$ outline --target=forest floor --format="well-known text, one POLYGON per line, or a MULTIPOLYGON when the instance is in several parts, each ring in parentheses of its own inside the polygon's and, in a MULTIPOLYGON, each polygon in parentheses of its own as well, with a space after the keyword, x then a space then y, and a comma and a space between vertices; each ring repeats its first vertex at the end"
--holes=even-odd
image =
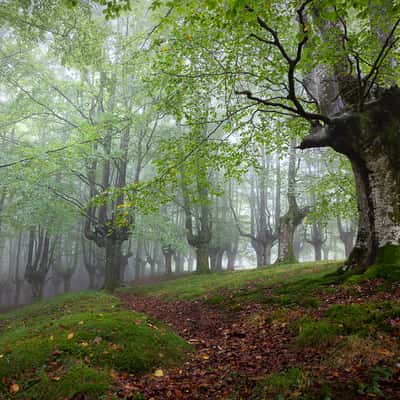
POLYGON ((185 276, 177 279, 123 288, 114 296, 101 292, 86 292, 65 295, 9 313, 0 315, 0 400, 67 400, 123 399, 127 400, 212 399, 240 400, 291 399, 315 400, 400 399, 400 293, 399 270, 391 268, 387 270, 373 269, 367 276, 353 277, 339 284, 333 273, 339 264, 322 262, 272 267, 254 270, 185 276))
POLYGON ((122 374, 118 376, 121 397, 132 399, 235 399, 321 399, 400 399, 400 285, 376 274, 372 279, 354 279, 339 285, 332 276, 323 275, 335 269, 336 265, 309 264, 266 270, 181 278, 174 281, 148 285, 124 290, 121 295, 123 302, 131 309, 145 313, 167 324, 194 347, 184 364, 165 370, 158 377, 154 373, 141 376, 122 374))

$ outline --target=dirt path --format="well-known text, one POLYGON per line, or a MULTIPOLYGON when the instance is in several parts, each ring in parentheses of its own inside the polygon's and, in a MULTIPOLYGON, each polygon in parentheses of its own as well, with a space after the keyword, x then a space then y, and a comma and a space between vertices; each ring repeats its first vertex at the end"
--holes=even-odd
MULTIPOLYGON (((254 304, 236 313, 222 312, 215 307, 199 302, 167 302, 155 297, 146 297, 124 296, 123 300, 128 307, 148 314, 167 323, 179 334, 195 347, 195 351, 181 367, 166 371, 164 377, 158 378, 152 375, 148 375, 138 378, 123 378, 127 391, 135 389, 144 394, 147 399, 226 399, 234 392, 236 396, 240 394, 246 397, 257 381, 258 377, 292 366, 297 359, 305 358, 288 347, 293 335, 288 328, 288 322, 271 322, 271 312, 254 304), (127 379, 130 383, 126 387, 127 379)), ((285 316, 286 321, 294 319, 301 315, 301 311, 292 310, 290 315, 285 316)))
MULTIPOLYGON (((305 367, 314 374, 333 381, 344 379, 361 379, 356 370, 352 372, 331 371, 323 361, 333 356, 337 350, 334 346, 322 349, 296 348, 292 343, 295 333, 289 325, 297 319, 309 314, 318 317, 322 310, 313 310, 297 307, 283 308, 275 305, 265 306, 252 303, 237 311, 228 312, 215 306, 196 301, 165 301, 157 297, 146 297, 125 295, 121 298, 128 308, 145 313, 168 324, 181 336, 194 346, 194 352, 190 354, 186 362, 178 368, 163 370, 163 377, 157 377, 153 374, 137 377, 125 374, 117 377, 122 388, 121 394, 133 399, 132 393, 141 393, 146 400, 186 399, 184 400, 204 399, 260 399, 254 392, 257 382, 268 374, 294 367, 305 367)), ((370 287, 360 288, 360 293, 349 295, 340 292, 321 298, 323 310, 329 304, 343 304, 357 302, 383 300, 397 298, 400 292, 399 288, 388 294, 375 295, 370 287)), ((400 387, 394 388, 389 385, 386 399, 400 399, 400 387)), ((370 396, 353 394, 352 399, 368 399, 370 396)))

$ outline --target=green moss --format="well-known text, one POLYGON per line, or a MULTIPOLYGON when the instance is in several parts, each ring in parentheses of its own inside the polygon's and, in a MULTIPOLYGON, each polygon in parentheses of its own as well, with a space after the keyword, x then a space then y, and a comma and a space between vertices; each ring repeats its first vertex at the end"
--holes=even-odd
POLYGON ((341 333, 348 335, 355 334, 366 336, 374 334, 378 331, 382 331, 390 329, 390 326, 387 322, 388 319, 400 316, 400 305, 395 303, 384 302, 380 303, 355 304, 343 305, 334 305, 329 308, 326 313, 326 316, 331 323, 340 324, 341 329, 341 333))
POLYGON ((35 385, 27 388, 24 392, 23 397, 39 400, 53 400, 69 398, 80 395, 86 399, 91 400, 99 399, 101 395, 105 393, 111 384, 111 377, 108 373, 81 365, 73 365, 66 373, 55 380, 50 379, 45 373, 40 376, 41 380, 35 385))
POLYGON ((247 292, 252 291, 252 296, 249 300, 256 299, 261 302, 263 297, 265 297, 263 292, 266 285, 270 287, 289 282, 297 282, 303 279, 311 277, 319 277, 336 270, 339 264, 335 262, 325 262, 300 263, 289 265, 276 265, 264 268, 242 271, 215 273, 204 275, 192 275, 181 277, 175 280, 171 281, 120 289, 120 293, 130 293, 160 296, 173 299, 188 299, 217 297, 221 295, 221 290, 230 291, 233 297, 239 296, 248 297, 247 292), (251 288, 247 287, 251 284, 251 288))
POLYGON ((327 346, 336 342, 336 338, 340 331, 339 326, 331 322, 326 320, 316 321, 309 321, 307 320, 299 324, 299 333, 295 341, 296 345, 300 347, 309 347, 311 346, 316 347, 327 346))
MULTIPOLYGON (((299 394, 307 390, 310 382, 303 370, 299 368, 292 368, 278 373, 273 373, 265 377, 259 384, 256 390, 258 397, 256 398, 281 399, 293 399, 298 398, 299 394)), ((306 399, 306 396, 302 396, 301 399, 306 399)))
MULTIPOLYGON (((11 379, 19 384, 22 390, 12 398, 56 399, 61 398, 69 398, 72 390, 81 390, 94 398, 98 398, 94 389, 97 385, 103 393, 110 384, 109 369, 141 374, 160 367, 167 367, 181 362, 190 347, 185 341, 174 334, 168 327, 150 320, 143 315, 122 309, 117 299, 104 293, 98 293, 96 302, 92 293, 84 295, 65 296, 4 316, 2 321, 6 322, 0 335, 0 376, 11 379), (50 380, 54 372, 61 377, 59 381, 50 380), (73 381, 78 375, 83 377, 74 386, 73 381), (32 310, 32 319, 27 318, 32 310), (46 397, 47 386, 50 394, 46 397), (27 393, 36 393, 30 397, 27 393)), ((8 389, 5 384, 0 387, 0 399, 6 398, 8 389)))
POLYGON ((400 246, 398 245, 387 245, 379 249, 376 259, 375 264, 378 265, 399 265, 400 267, 400 246))

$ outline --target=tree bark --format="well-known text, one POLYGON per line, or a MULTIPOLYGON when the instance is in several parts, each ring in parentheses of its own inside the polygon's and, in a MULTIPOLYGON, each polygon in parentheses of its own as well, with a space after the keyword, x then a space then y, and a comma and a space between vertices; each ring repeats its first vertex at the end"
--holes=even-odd
POLYGON ((105 252, 106 250, 106 261, 105 276, 104 287, 106 290, 113 291, 119 286, 120 282, 120 278, 121 272, 120 273, 122 254, 122 242, 112 237, 106 238, 105 252))
POLYGON ((196 271, 199 273, 206 273, 210 272, 209 263, 209 255, 208 242, 202 242, 195 248, 196 254, 196 271))
POLYGON ((296 198, 296 143, 293 139, 291 143, 289 155, 288 184, 288 188, 287 195, 289 208, 287 212, 284 216, 280 218, 279 235, 279 240, 278 257, 275 263, 293 263, 297 262, 294 250, 294 235, 297 229, 309 211, 309 207, 299 208, 296 198))
POLYGON ((364 270, 375 262, 380 255, 385 254, 385 262, 398 262, 395 258, 399 256, 400 230, 400 140, 400 89, 396 87, 383 91, 381 97, 365 105, 365 110, 358 112, 347 112, 331 119, 329 124, 319 127, 318 132, 313 133, 304 139, 300 147, 304 148, 319 147, 325 145, 330 146, 338 152, 347 156, 351 163, 354 172, 357 195, 357 202, 359 215, 357 239, 354 247, 342 270, 353 269, 364 270), (386 248, 392 245, 398 247, 392 260, 388 259, 386 248))
POLYGON ((172 273, 172 257, 174 253, 170 246, 167 247, 163 248, 162 247, 162 251, 165 259, 165 272, 167 275, 171 275, 172 273))

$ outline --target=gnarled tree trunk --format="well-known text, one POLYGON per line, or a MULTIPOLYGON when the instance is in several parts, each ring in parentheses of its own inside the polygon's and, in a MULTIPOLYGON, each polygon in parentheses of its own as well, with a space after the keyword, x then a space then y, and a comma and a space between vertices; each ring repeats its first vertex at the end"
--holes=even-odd
POLYGON ((345 113, 331 119, 330 123, 315 129, 313 133, 304 139, 300 147, 305 148, 325 146, 330 146, 338 152, 347 156, 351 163, 355 178, 359 216, 357 237, 355 245, 343 269, 350 268, 364 270, 380 256, 381 261, 388 263, 394 263, 399 254, 400 232, 400 88, 395 88, 384 90, 379 98, 366 104, 364 110, 358 112, 354 111, 345 113), (396 245, 395 255, 390 260, 391 249, 390 245, 396 245))
POLYGON ((288 210, 285 215, 280 218, 279 233, 279 243, 277 263, 292 263, 297 262, 294 250, 294 235, 297 229, 309 211, 309 207, 299 208, 296 197, 296 142, 292 141, 290 149, 289 158, 288 181, 288 189, 287 193, 288 203, 288 210))

